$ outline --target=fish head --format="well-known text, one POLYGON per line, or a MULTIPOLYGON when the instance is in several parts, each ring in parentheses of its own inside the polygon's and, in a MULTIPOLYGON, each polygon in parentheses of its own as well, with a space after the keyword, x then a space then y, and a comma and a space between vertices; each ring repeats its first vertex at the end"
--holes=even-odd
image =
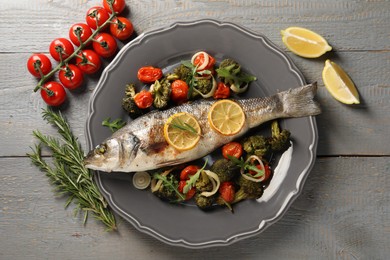
POLYGON ((84 159, 84 163, 85 167, 89 168, 89 169, 102 171, 109 172, 119 168, 121 161, 121 144, 117 138, 109 138, 102 143, 98 145, 92 150, 90 151, 84 159))

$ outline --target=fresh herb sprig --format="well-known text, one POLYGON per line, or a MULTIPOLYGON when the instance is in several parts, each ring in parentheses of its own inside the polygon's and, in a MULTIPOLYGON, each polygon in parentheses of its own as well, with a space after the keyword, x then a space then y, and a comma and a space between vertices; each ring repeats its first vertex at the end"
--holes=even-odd
MULTIPOLYGON (((231 68, 227 67, 225 68, 219 67, 216 71, 219 77, 226 79, 235 83, 234 84, 238 89, 243 84, 250 83, 251 81, 255 81, 257 78, 255 76, 244 73, 245 72, 235 73, 231 72, 231 68)), ((230 65, 233 66, 235 65, 230 65)))
POLYGON ((39 140, 39 144, 34 147, 31 154, 27 154, 34 164, 42 170, 51 181, 55 187, 55 191, 60 195, 67 195, 68 198, 65 204, 66 209, 73 201, 76 205, 74 212, 76 215, 82 210, 84 214, 84 224, 86 223, 89 213, 92 213, 95 218, 103 222, 106 226, 108 230, 116 230, 116 223, 114 215, 109 209, 106 201, 99 191, 93 180, 93 176, 90 170, 85 167, 83 162, 84 156, 81 146, 76 138, 71 131, 70 126, 60 112, 55 112, 49 109, 44 109, 42 115, 43 119, 56 127, 61 138, 44 135, 38 130, 34 131, 33 135, 39 140), (53 163, 49 164, 41 155, 41 150, 42 146, 47 146, 52 153, 53 163))
POLYGON ((250 177, 252 177, 257 178, 263 176, 265 173, 266 172, 262 169, 257 168, 256 166, 248 162, 244 161, 243 157, 239 159, 233 156, 228 155, 229 160, 230 160, 242 169, 256 172, 256 174, 250 177))
POLYGON ((207 165, 208 161, 207 158, 202 168, 198 170, 197 171, 194 175, 190 176, 189 180, 186 181, 186 185, 183 188, 183 192, 184 194, 188 193, 191 188, 194 187, 196 182, 199 178, 201 173, 205 168, 207 165))
POLYGON ((112 121, 111 120, 110 116, 109 118, 107 118, 102 121, 102 125, 108 127, 113 132, 117 131, 118 130, 126 125, 126 122, 124 121, 120 118, 116 119, 112 121))
POLYGON ((169 179, 165 176, 158 173, 155 173, 153 176, 153 178, 158 180, 162 180, 164 186, 174 191, 178 196, 180 200, 185 200, 185 197, 178 191, 177 186, 178 188, 178 183, 173 178, 169 178, 169 179))
POLYGON ((198 67, 198 66, 193 65, 191 62, 186 60, 181 62, 184 66, 190 69, 191 69, 191 74, 186 83, 189 87, 188 93, 187 96, 189 100, 192 96, 194 89, 196 89, 197 85, 197 75, 210 75, 212 71, 208 70, 197 71, 198 67))
POLYGON ((172 121, 170 124, 172 127, 185 131, 189 132, 196 135, 200 135, 196 130, 196 129, 187 123, 184 122, 178 118, 177 118, 173 120, 172 121), (173 122, 174 121, 176 122, 173 122))

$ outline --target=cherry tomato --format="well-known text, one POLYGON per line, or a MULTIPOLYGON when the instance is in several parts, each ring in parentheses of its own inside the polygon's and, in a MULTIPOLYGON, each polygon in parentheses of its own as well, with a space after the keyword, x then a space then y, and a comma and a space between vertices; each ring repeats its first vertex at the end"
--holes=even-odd
POLYGON ((131 21, 124 17, 116 17, 118 18, 114 18, 112 22, 114 22, 110 24, 110 33, 115 37, 120 40, 125 40, 127 39, 133 34, 134 30, 133 25, 131 22, 131 21))
POLYGON ((227 181, 221 183, 218 191, 219 191, 220 196, 222 197, 224 201, 228 203, 232 203, 234 201, 235 193, 235 187, 233 183, 234 182, 227 181))
POLYGON ((51 61, 50 60, 46 55, 42 54, 34 54, 29 57, 29 58, 27 62, 27 68, 30 73, 34 76, 39 78, 43 75, 45 75, 51 71, 52 67, 51 61))
POLYGON ((83 50, 79 52, 77 57, 76 60, 76 64, 83 72, 88 74, 92 74, 96 72, 100 69, 101 65, 101 61, 99 57, 93 50, 90 50, 86 49, 88 50, 83 50))
MULTIPOLYGON (((193 62, 195 66, 199 66, 199 67, 204 63, 205 59, 203 52, 195 57, 194 62, 193 62)), ((201 70, 212 70, 215 64, 215 58, 210 55, 208 55, 209 59, 208 63, 204 69, 201 70)))
POLYGON ((106 33, 98 33, 94 38, 94 40, 92 46, 96 53, 102 57, 106 58, 110 57, 115 54, 115 53, 117 49, 117 43, 116 41, 110 34, 106 33))
POLYGON ((68 64, 68 65, 62 68, 59 72, 59 79, 62 84, 67 88, 71 90, 78 88, 83 82, 83 74, 81 70, 77 66, 72 64, 68 64))
POLYGON ((64 88, 60 83, 53 81, 49 82, 47 82, 41 89, 41 95, 43 99, 48 105, 53 106, 58 106, 62 104, 66 99, 66 92, 64 88))
POLYGON ((180 180, 188 180, 192 174, 193 175, 196 174, 196 173, 199 169, 199 167, 195 165, 190 165, 186 167, 181 171, 180 176, 180 180))
POLYGON ((103 9, 105 8, 98 6, 97 6, 90 8, 87 12, 86 17, 86 21, 89 26, 93 29, 96 30, 98 26, 100 26, 109 19, 110 16, 106 9, 103 9))
MULTIPOLYGON (((92 31, 90 27, 87 24, 83 23, 77 23, 73 25, 72 25, 69 31, 69 37, 73 44, 77 46, 80 46, 80 44, 79 37, 83 43, 92 35, 92 31)), ((90 43, 89 41, 88 46, 90 43)))
POLYGON ((144 83, 154 83, 156 80, 160 79, 163 75, 162 71, 160 68, 156 68, 152 66, 144 66, 146 67, 141 67, 138 71, 137 76, 140 81, 144 83))
POLYGON ((144 109, 149 108, 153 103, 153 98, 152 93, 146 90, 142 90, 134 96, 134 100, 136 104, 139 108, 144 109))
POLYGON ((171 87, 171 98, 175 103, 180 104, 186 102, 188 98, 188 94, 189 88, 186 82, 182 80, 176 80, 172 82, 171 87))
POLYGON ((74 48, 72 44, 68 39, 64 38, 57 38, 51 42, 49 49, 51 55, 55 60, 60 61, 61 59, 63 60, 67 58, 74 52, 74 48))
POLYGON ((243 149, 241 144, 237 142, 231 142, 227 144, 225 144, 222 148, 222 153, 224 158, 229 159, 229 156, 240 158, 241 157, 243 153, 243 149))
POLYGON ((112 13, 110 6, 110 4, 111 4, 114 11, 117 14, 123 11, 125 7, 125 1, 123 0, 103 0, 103 5, 106 10, 110 13, 112 13))
MULTIPOLYGON (((195 195, 196 191, 195 187, 192 187, 185 195, 185 200, 189 200, 195 195)), ((183 193, 184 186, 186 185, 186 181, 184 180, 180 180, 182 181, 179 181, 178 191, 181 193, 183 193)))
POLYGON ((222 82, 220 82, 217 84, 217 88, 214 94, 213 93, 213 98, 216 99, 221 99, 228 98, 230 95, 230 88, 222 82))
MULTIPOLYGON (((256 165, 256 169, 257 168, 260 170, 264 170, 264 176, 265 174, 264 179, 262 182, 264 182, 268 180, 270 178, 271 174, 271 169, 269 165, 268 164, 264 164, 264 169, 263 168, 260 164, 256 165)), ((254 171, 250 170, 249 172, 251 175, 255 175, 258 174, 254 171)))

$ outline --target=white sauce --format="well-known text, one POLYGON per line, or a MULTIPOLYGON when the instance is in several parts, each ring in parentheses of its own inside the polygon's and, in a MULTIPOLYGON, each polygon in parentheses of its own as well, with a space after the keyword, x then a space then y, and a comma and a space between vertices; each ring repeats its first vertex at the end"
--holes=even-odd
POLYGON ((291 146, 283 153, 278 163, 278 164, 274 170, 274 173, 270 183, 266 189, 265 189, 263 194, 258 200, 257 198, 257 202, 266 202, 273 197, 280 187, 287 174, 288 170, 290 166, 292 157, 293 149, 293 144, 291 141, 291 146))

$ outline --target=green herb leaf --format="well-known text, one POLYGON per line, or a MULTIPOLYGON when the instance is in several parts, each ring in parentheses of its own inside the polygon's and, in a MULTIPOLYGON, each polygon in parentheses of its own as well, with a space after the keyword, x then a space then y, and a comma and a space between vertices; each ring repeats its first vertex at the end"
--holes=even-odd
POLYGON ((110 128, 111 131, 114 132, 120 129, 121 128, 126 125, 126 122, 119 118, 111 122, 111 118, 110 117, 103 120, 102 125, 110 128))
POLYGON ((249 170, 256 172, 256 175, 252 175, 248 173, 245 173, 252 177, 257 178, 263 176, 265 173, 266 172, 262 169, 257 168, 257 167, 249 162, 244 161, 242 157, 239 159, 233 156, 229 155, 228 156, 229 160, 230 160, 238 166, 246 171, 246 170, 251 171, 249 170))
POLYGON ((238 74, 235 75, 235 74, 230 73, 229 69, 225 68, 217 68, 216 71, 219 77, 220 77, 233 81, 236 86, 239 87, 244 83, 250 83, 251 81, 255 81, 257 78, 255 76, 247 74, 242 72, 238 74))
POLYGON ((175 118, 170 124, 172 127, 185 131, 187 131, 193 134, 198 135, 200 134, 192 127, 192 126, 187 123, 184 122, 178 118, 175 118), (173 122, 173 121, 177 121, 177 123, 175 122, 173 122))
POLYGON ((195 186, 196 181, 199 179, 201 171, 203 171, 207 165, 208 162, 207 158, 202 168, 197 171, 194 175, 190 176, 190 179, 186 181, 186 185, 183 188, 183 193, 186 194, 188 193, 191 188, 195 186))
POLYGON ((164 186, 165 186, 173 190, 178 195, 181 200, 184 200, 185 198, 178 190, 178 184, 174 182, 172 178, 169 179, 165 176, 158 173, 154 173, 153 176, 153 178, 158 180, 162 180, 164 186))

